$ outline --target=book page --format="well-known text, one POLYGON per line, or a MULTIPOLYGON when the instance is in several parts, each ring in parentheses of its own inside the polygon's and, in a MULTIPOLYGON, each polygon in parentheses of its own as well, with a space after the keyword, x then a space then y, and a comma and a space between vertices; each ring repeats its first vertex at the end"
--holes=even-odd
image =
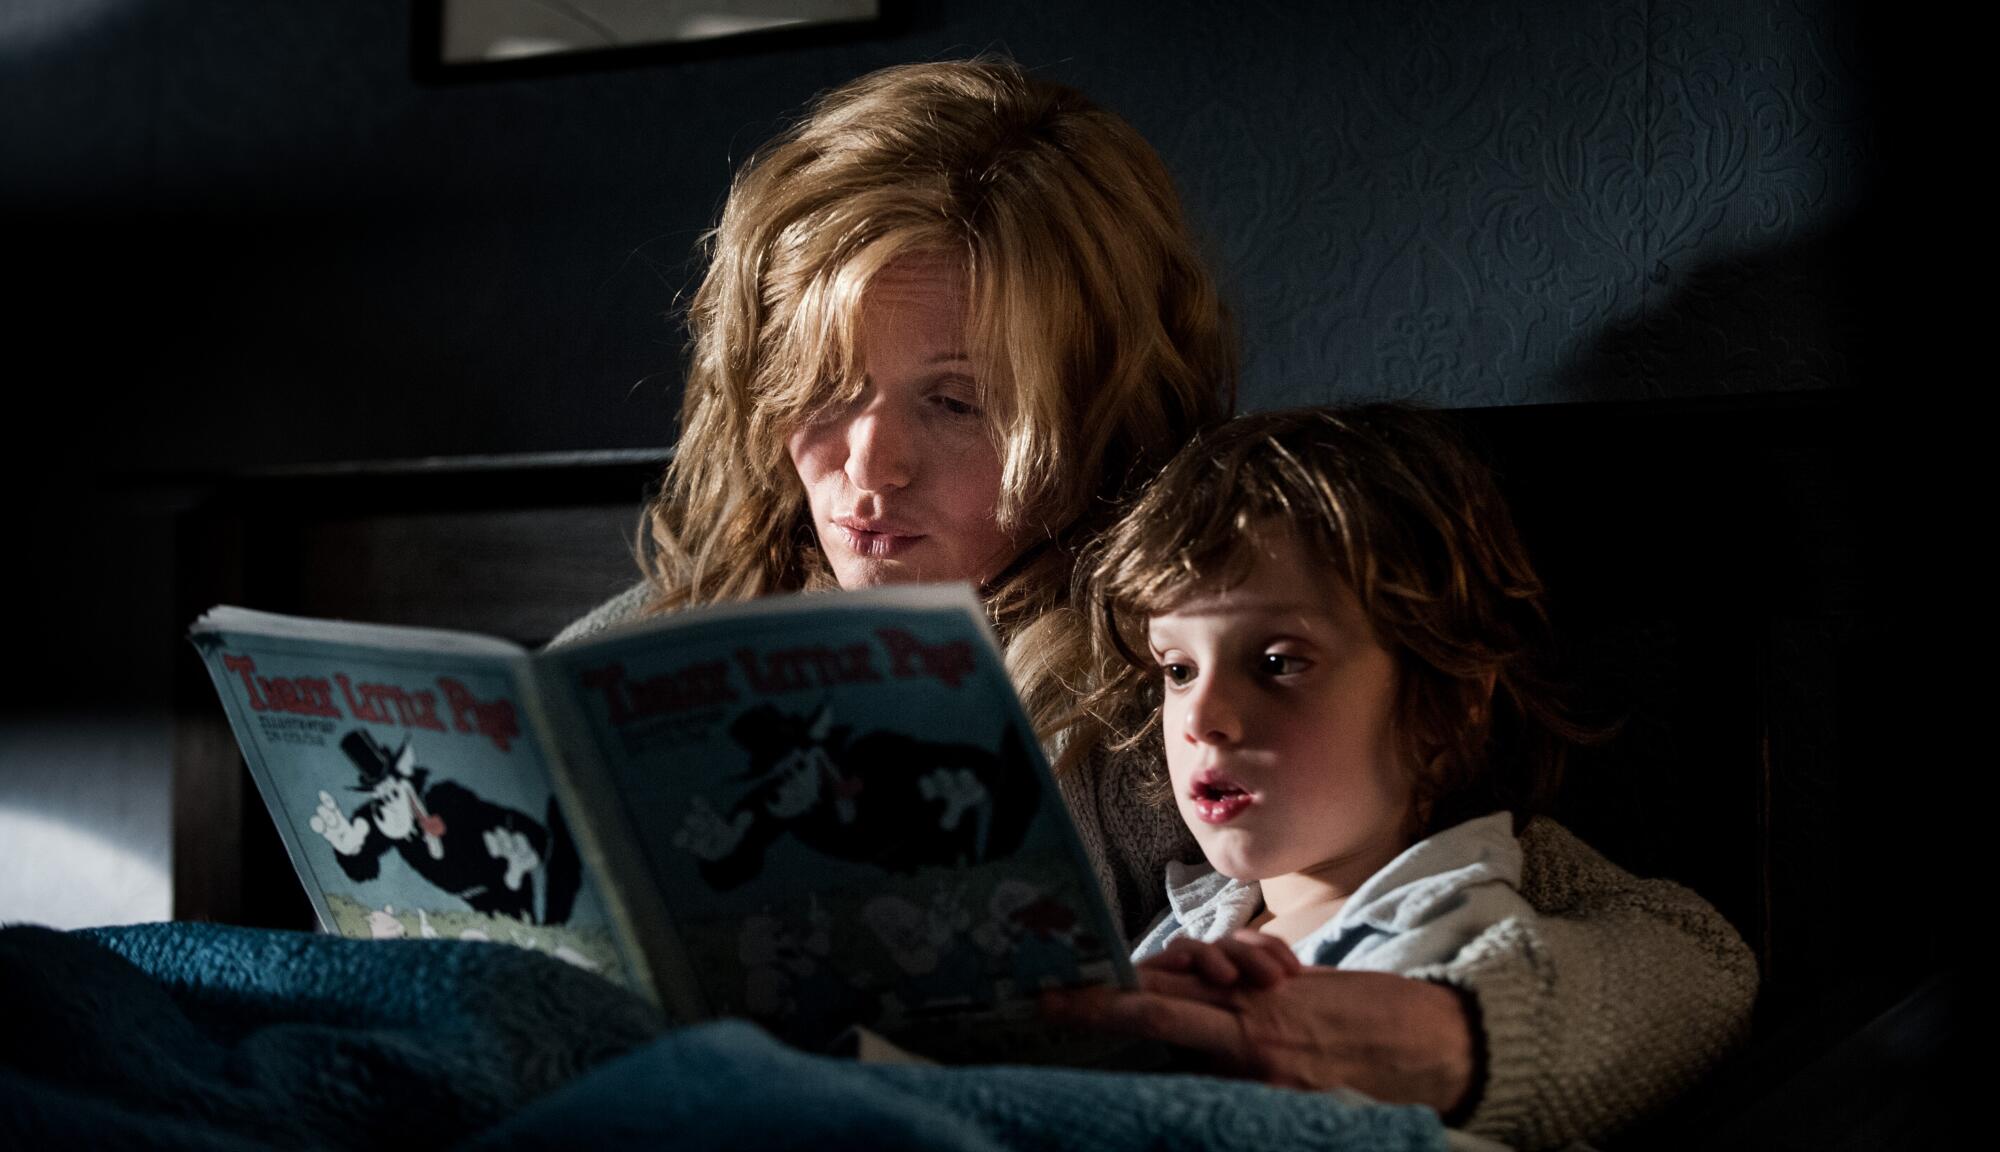
POLYGON ((205 616, 191 629, 254 779, 325 930, 358 939, 431 938, 493 941, 542 951, 630 986, 633 978, 609 927, 598 885, 578 856, 571 829, 552 797, 547 754, 523 707, 526 654, 513 645, 477 636, 304 620, 225 608, 205 616))
POLYGON ((694 981, 705 1015, 749 1016, 800 1046, 821 1047, 851 1025, 869 1028, 926 1057, 957 1060, 1054 1058, 1033 1001, 1043 987, 1132 982, 1124 949, 970 589, 904 589, 785 597, 677 616, 540 657, 537 670, 547 697, 567 696, 566 712, 602 753, 601 787, 615 789, 620 812, 684 958, 655 983, 694 981))

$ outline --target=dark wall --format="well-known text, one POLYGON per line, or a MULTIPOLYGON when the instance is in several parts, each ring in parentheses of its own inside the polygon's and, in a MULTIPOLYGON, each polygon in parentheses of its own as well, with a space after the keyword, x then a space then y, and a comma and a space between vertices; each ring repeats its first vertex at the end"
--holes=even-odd
POLYGON ((412 80, 408 4, 205 0, 15 0, 0 21, 0 195, 10 226, 14 283, 30 289, 18 331, 49 366, 36 382, 58 408, 63 454, 126 468, 199 469, 323 460, 663 444, 672 437, 682 336, 667 317, 736 162, 816 91, 885 64, 999 48, 1128 116, 1168 159, 1241 322, 1248 406, 1389 394, 1466 405, 1827 387, 1856 382, 1853 298, 1879 129, 1868 28, 1855 4, 1687 2, 1249 4, 1012 2, 905 4, 902 31, 878 39, 543 78, 433 87, 412 80))
MULTIPOLYGON (((102 715, 161 715, 185 623, 172 604, 173 516, 192 492, 160 479, 322 461, 665 445, 673 436, 683 337, 669 316, 736 164, 816 92, 882 65, 1000 49, 1120 111, 1165 155, 1238 319, 1244 345, 1244 406, 1391 395, 1463 407, 1865 386, 1881 313, 1874 269, 1882 125, 1875 28, 1857 0, 1273 3, 999 0, 903 4, 900 30, 879 38, 531 79, 429 86, 411 78, 409 5, 378 0, 11 0, 0 8, 0 211, 6 221, 10 398, 4 478, 22 506, 7 587, 28 618, 0 723, 59 733, 97 732, 102 715)), ((14 754, 0 764, 0 805, 53 806, 114 842, 164 844, 167 726, 156 718, 146 738, 105 751, 14 754)))

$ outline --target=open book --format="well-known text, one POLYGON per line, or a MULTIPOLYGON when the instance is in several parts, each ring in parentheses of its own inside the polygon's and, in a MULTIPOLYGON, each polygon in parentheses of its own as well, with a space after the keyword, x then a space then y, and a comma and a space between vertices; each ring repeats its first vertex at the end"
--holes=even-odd
POLYGON ((1095 1059, 1039 1023, 1033 1001, 1042 987, 1134 983, 1124 947, 970 588, 917 587, 783 597, 681 613, 540 654, 485 636, 282 617, 227 607, 207 612, 192 628, 249 766, 325 929, 352 937, 467 937, 538 948, 644 992, 680 1021, 747 1016, 801 1046, 823 1047, 852 1026, 871 1030, 920 1055, 943 1060, 1095 1059))

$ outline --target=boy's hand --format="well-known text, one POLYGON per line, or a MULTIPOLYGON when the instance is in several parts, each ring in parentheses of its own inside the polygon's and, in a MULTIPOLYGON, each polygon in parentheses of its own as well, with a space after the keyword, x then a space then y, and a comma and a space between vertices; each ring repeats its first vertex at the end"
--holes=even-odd
POLYGON ((1140 971, 1190 974, 1212 989, 1246 988, 1268 989, 1301 972, 1302 965, 1285 940, 1251 928, 1238 929, 1213 943, 1182 937, 1172 940, 1164 951, 1137 964, 1140 971))

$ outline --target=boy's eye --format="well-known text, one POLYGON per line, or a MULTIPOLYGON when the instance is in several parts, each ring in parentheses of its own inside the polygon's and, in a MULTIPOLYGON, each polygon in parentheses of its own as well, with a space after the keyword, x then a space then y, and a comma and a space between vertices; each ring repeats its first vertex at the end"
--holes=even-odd
POLYGON ((1286 676, 1299 674, 1311 667, 1312 662, 1302 657, 1280 653, 1266 652, 1259 657, 1261 671, 1270 676, 1286 676))

